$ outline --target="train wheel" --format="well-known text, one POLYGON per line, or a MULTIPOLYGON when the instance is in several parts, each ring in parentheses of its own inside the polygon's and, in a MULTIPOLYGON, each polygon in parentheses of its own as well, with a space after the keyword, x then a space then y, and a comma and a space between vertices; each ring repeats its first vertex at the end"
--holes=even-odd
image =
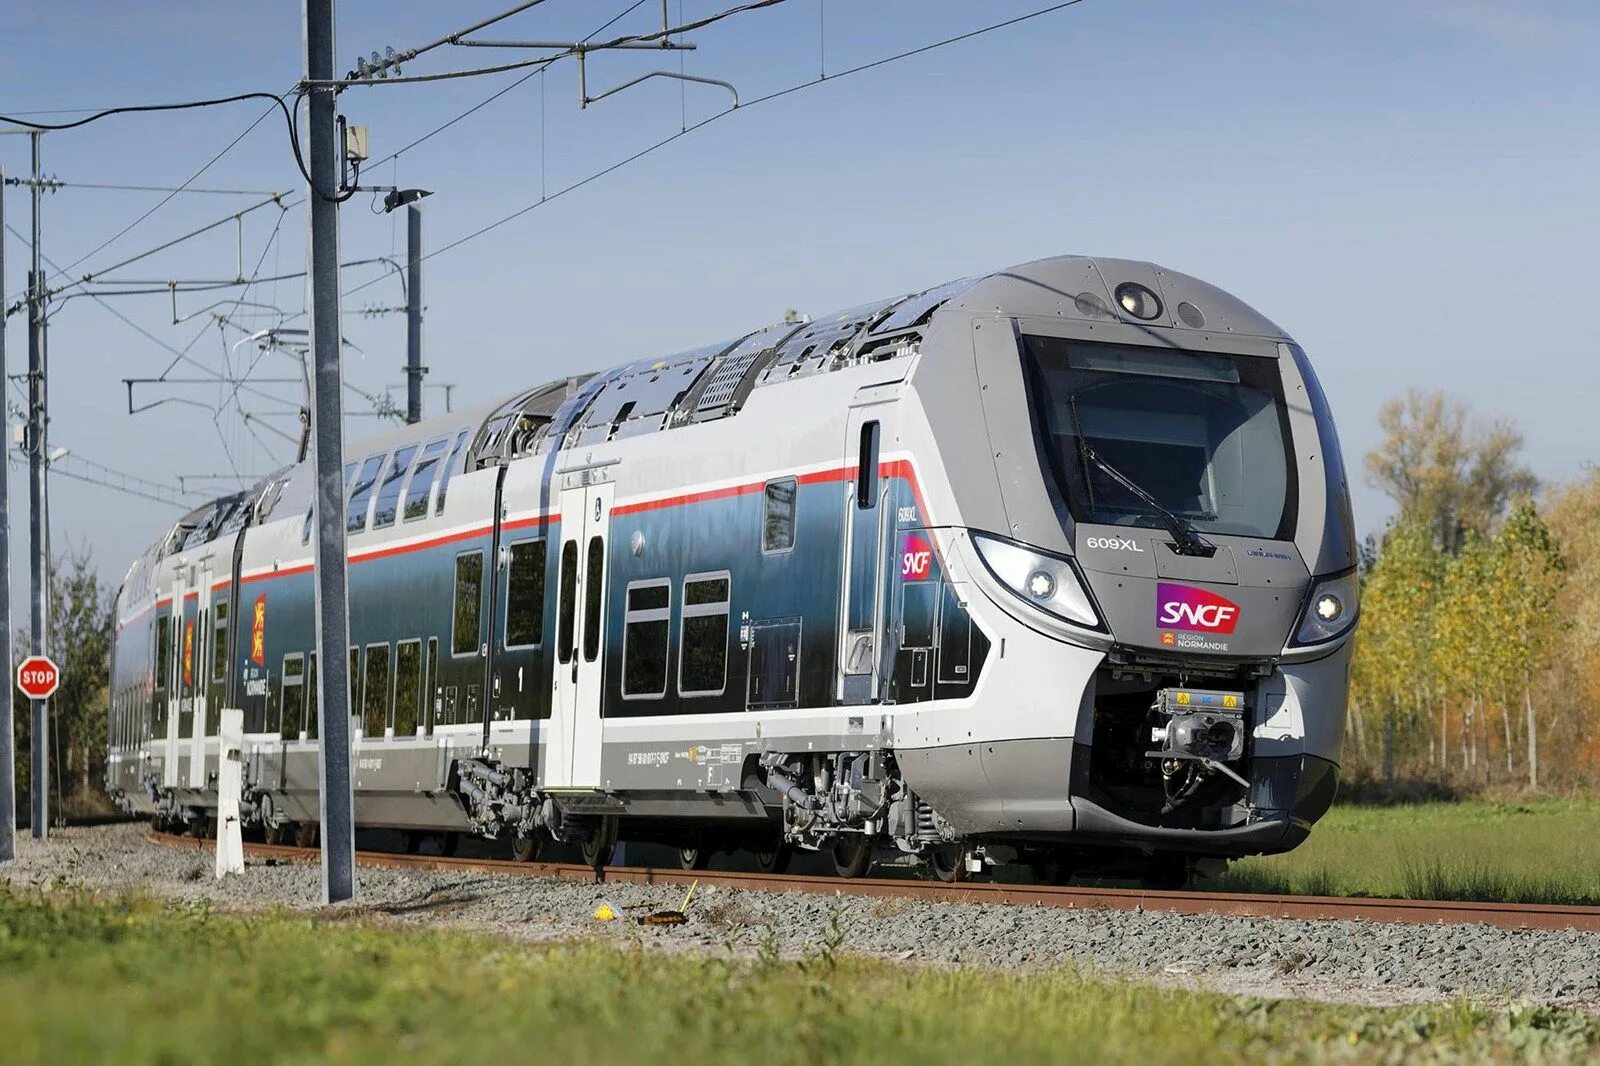
POLYGON ((283 844, 287 836, 287 823, 268 822, 263 828, 263 838, 266 843, 274 846, 283 844))
POLYGON ((440 856, 447 857, 455 855, 459 846, 460 834, 455 832, 439 832, 431 834, 431 838, 440 856))
POLYGON ((293 836, 293 843, 298 847, 307 849, 316 847, 318 842, 318 826, 314 823, 305 822, 295 825, 293 836))
POLYGON ((514 860, 520 862, 533 862, 538 860, 541 850, 541 841, 536 832, 531 832, 525 835, 521 834, 514 835, 511 842, 511 855, 514 860))
POLYGON ((792 849, 786 844, 778 842, 767 848, 758 849, 751 852, 754 864, 759 872, 771 874, 781 874, 786 872, 792 859, 792 849))
POLYGON ((832 852, 833 861, 837 875, 843 878, 855 878, 863 876, 870 868, 872 856, 871 843, 865 840, 840 838, 834 845, 832 852))
POLYGON ((710 848, 706 846, 703 840, 697 839, 693 844, 681 847, 677 849, 680 868, 687 871, 703 870, 708 867, 712 852, 710 848))
POLYGON ((612 817, 601 818, 598 828, 581 844, 581 852, 584 863, 589 866, 599 868, 609 864, 613 856, 618 835, 619 819, 612 817))
POLYGON ((959 844, 934 846, 928 853, 928 868, 940 882, 951 883, 965 881, 968 875, 965 848, 959 844))

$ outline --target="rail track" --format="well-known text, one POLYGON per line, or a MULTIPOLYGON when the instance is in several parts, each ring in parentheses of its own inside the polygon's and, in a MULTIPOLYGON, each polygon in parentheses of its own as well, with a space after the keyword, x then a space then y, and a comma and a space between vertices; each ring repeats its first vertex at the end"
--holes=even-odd
MULTIPOLYGON (((1478 924, 1510 929, 1600 931, 1600 907, 1562 905, 1304 896, 966 882, 951 884, 901 879, 828 877, 715 870, 685 871, 653 867, 609 866, 598 872, 604 882, 619 883, 717 886, 750 890, 816 892, 883 897, 907 897, 926 901, 1048 906, 1066 908, 1160 911, 1190 915, 1219 915, 1270 918, 1355 920, 1420 924, 1478 924)), ((358 851, 357 865, 427 871, 464 872, 594 882, 596 869, 575 863, 527 862, 481 857, 447 857, 376 851, 358 851)), ((261 859, 295 862, 316 862, 318 851, 292 846, 245 842, 246 854, 261 859)), ((161 845, 211 850, 212 841, 151 831, 150 840, 161 845)))

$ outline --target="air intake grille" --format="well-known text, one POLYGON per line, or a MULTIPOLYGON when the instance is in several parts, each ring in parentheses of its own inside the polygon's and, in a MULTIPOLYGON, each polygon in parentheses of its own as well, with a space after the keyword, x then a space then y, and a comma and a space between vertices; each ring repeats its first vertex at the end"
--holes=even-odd
POLYGON ((738 386, 751 366, 763 352, 756 350, 737 355, 724 361, 716 370, 704 390, 696 407, 696 415, 702 415, 725 408, 733 397, 738 386))

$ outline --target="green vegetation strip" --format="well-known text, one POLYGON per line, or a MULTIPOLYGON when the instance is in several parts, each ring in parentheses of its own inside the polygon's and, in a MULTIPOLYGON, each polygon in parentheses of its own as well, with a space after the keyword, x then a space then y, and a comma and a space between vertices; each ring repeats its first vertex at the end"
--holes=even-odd
POLYGON ((1068 971, 1019 975, 984 970, 907 967, 843 956, 826 929, 805 958, 784 960, 768 949, 753 959, 711 959, 596 941, 540 946, 445 929, 400 928, 354 914, 233 914, 133 897, 96 898, 63 889, 40 896, 0 892, 0 1022, 8 1061, 304 1061, 471 1060, 481 1055, 527 1060, 769 1063, 1055 1061, 1164 1063, 1290 1061, 1473 1061, 1519 1057, 1578 1060, 1600 1052, 1600 1019, 1545 1007, 1490 1008, 1462 1003, 1381 1010, 1200 994, 1089 979, 1068 971))
POLYGON ((1244 860, 1232 866, 1226 876, 1203 887, 1226 891, 1600 906, 1600 799, 1542 799, 1511 803, 1476 800, 1379 806, 1335 806, 1317 825, 1306 842, 1290 854, 1244 860))

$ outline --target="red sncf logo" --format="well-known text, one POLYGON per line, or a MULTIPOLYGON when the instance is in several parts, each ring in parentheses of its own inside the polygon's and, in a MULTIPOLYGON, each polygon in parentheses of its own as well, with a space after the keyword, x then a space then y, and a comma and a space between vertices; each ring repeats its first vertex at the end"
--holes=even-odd
POLYGON ((1240 607, 1226 598, 1208 590, 1185 585, 1164 582, 1157 585, 1156 623, 1158 627, 1221 634, 1233 634, 1240 615, 1240 607))
POLYGON ((912 532, 902 536, 900 558, 900 573, 903 580, 925 580, 929 575, 932 558, 931 544, 919 535, 912 532))

